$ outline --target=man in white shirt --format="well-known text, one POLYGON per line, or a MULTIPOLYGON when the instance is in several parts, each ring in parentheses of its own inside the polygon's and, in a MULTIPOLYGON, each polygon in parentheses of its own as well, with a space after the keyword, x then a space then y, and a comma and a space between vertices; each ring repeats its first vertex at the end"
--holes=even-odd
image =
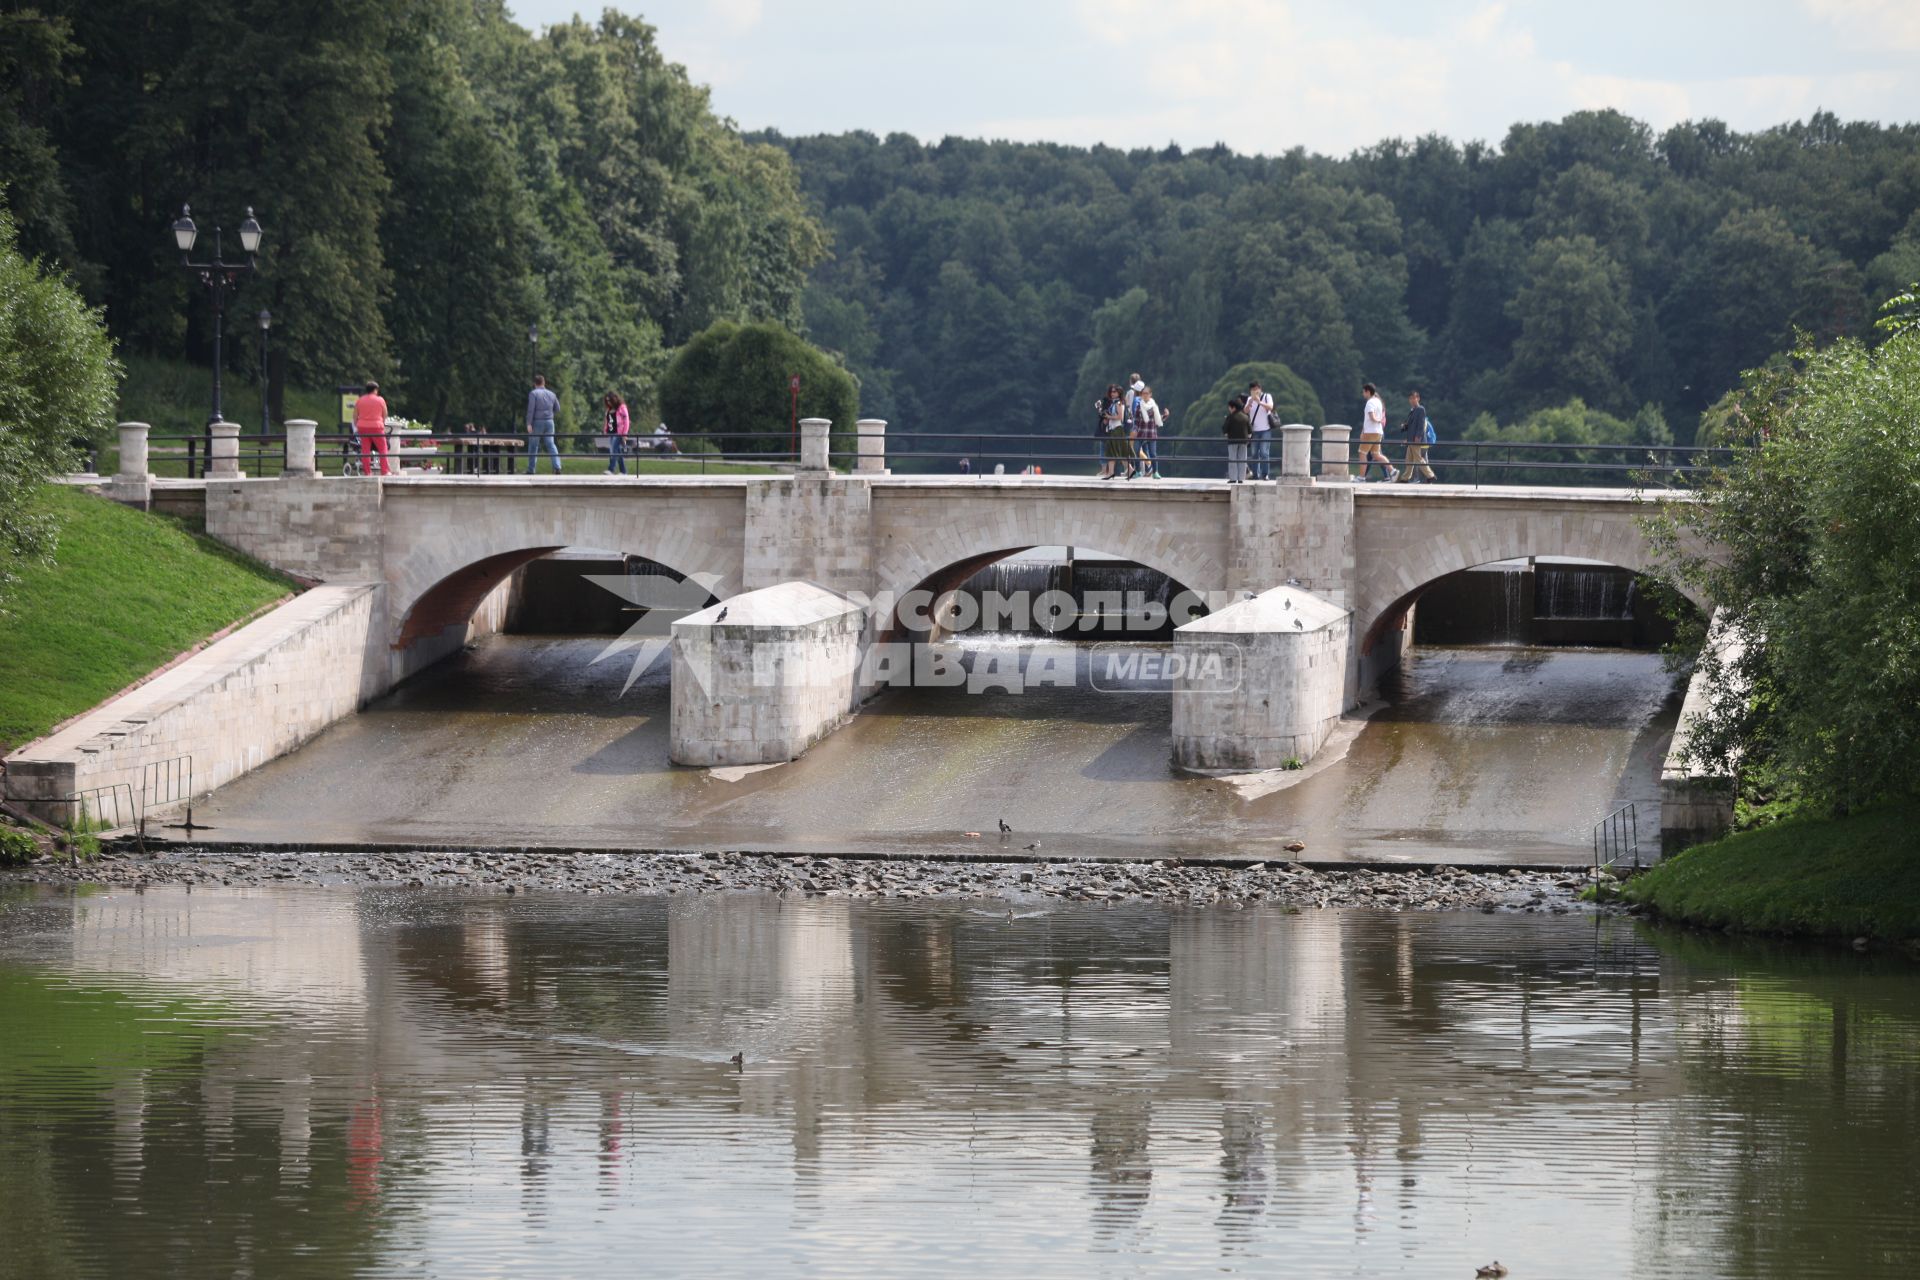
POLYGON ((1386 422, 1384 406, 1373 383, 1365 383, 1362 389, 1366 398, 1359 439, 1358 460, 1360 467, 1359 481, 1364 482, 1370 479, 1370 466, 1375 460, 1386 469, 1388 482, 1397 481, 1399 473, 1392 465, 1382 446, 1386 422))
POLYGON ((1270 465, 1274 401, 1270 393, 1265 393, 1257 379, 1249 384, 1245 409, 1252 425, 1249 453, 1250 478, 1256 480, 1271 480, 1270 465))

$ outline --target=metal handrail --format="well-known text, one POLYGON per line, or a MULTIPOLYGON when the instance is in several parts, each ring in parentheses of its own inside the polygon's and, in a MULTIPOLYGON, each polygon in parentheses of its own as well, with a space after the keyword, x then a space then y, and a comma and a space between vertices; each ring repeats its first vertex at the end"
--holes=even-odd
MULTIPOLYGON (((141 852, 146 853, 144 838, 144 819, 130 783, 121 782, 98 787, 81 789, 54 803, 70 805, 70 813, 64 825, 70 837, 86 834, 109 834, 120 831, 131 831, 141 852)), ((73 862, 78 863, 78 854, 70 842, 69 847, 73 862)))
POLYGON ((1596 879, 1602 870, 1615 867, 1630 856, 1632 869, 1637 872, 1641 867, 1636 805, 1630 801, 1601 820, 1593 829, 1593 846, 1594 852, 1593 875, 1596 879))
POLYGON ((148 813, 153 809, 185 802, 186 814, 183 829, 191 831, 197 827, 193 819, 193 756, 186 754, 150 763, 144 766, 139 797, 139 831, 144 838, 148 813))
MULTIPOLYGON (((1615 475, 1637 482, 1663 477, 1683 479, 1722 467, 1743 451, 1721 446, 1523 442, 1447 440, 1426 447, 1429 466, 1467 471, 1472 485, 1530 482, 1527 472, 1578 475, 1615 475)), ((971 460, 973 476, 989 475, 996 464, 1009 468, 1038 465, 1104 466, 1108 437, 1089 434, 1000 435, 980 432, 888 432, 885 464, 971 460)), ((1222 469, 1228 461, 1224 437, 1157 436, 1158 465, 1170 472, 1187 472, 1182 478, 1215 478, 1190 473, 1198 465, 1222 469)), ((833 462, 857 463, 858 452, 844 449, 829 453, 833 462)), ((1323 470, 1317 433, 1309 467, 1316 474, 1323 470)), ((1405 442, 1388 441, 1382 448, 1404 455, 1405 442)), ((1349 454, 1348 474, 1362 465, 1349 454)), ((1269 465, 1277 472, 1281 460, 1275 455, 1269 465)))

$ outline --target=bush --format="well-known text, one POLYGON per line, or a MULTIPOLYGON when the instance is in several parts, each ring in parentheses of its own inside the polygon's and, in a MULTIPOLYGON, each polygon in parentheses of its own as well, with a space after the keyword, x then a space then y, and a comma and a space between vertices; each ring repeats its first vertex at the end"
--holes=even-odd
POLYGON ((24 831, 8 825, 0 825, 0 866, 22 865, 32 860, 39 852, 36 841, 24 831))
MULTIPOLYGON (((676 435, 721 434, 726 452, 788 452, 790 437, 789 376, 801 377, 798 418, 826 418, 835 425, 835 450, 849 449, 858 412, 858 388, 855 378, 825 353, 774 323, 738 324, 722 320, 696 336, 674 355, 660 386, 661 415, 676 435)), ((682 441, 682 450, 693 451, 697 441, 682 441)))
POLYGON ((75 441, 101 442, 111 422, 119 369, 99 313, 91 310, 67 284, 25 259, 16 247, 13 219, 0 208, 0 601, 19 561, 49 556, 54 544, 54 527, 41 505, 33 500, 35 485, 73 465, 75 441))
MULTIPOLYGON (((1689 745, 1696 762, 1725 771, 1741 759, 1766 758, 1778 787, 1831 814, 1920 794, 1920 462, 1911 425, 1920 419, 1920 331, 1900 334, 1873 351, 1851 340, 1795 354, 1794 364, 1749 374, 1736 411, 1719 428, 1745 449, 1739 463, 1708 478, 1699 503, 1667 505, 1645 525, 1663 560, 1661 576, 1717 602, 1717 622, 1731 627, 1744 645, 1729 655, 1702 653, 1709 705, 1690 725, 1689 745)), ((1699 647, 1700 622, 1682 619, 1676 645, 1699 647)))
POLYGON ((1228 400, 1233 394, 1243 394, 1251 381, 1259 380, 1264 391, 1273 396, 1275 426, 1292 423, 1323 424, 1324 410, 1312 387, 1285 365, 1278 362, 1248 362, 1235 365, 1226 371, 1206 393, 1190 404, 1175 422, 1173 433, 1182 436, 1218 437, 1228 400))

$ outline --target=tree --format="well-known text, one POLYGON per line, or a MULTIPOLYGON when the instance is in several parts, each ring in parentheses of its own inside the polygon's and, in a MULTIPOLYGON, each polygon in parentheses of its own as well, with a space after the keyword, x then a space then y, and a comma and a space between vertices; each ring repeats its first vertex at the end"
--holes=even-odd
POLYGON ((829 419, 838 435, 850 436, 858 415, 858 387, 853 377, 826 354, 777 324, 720 321, 698 335, 675 354, 660 382, 661 413, 673 430, 684 435, 719 435, 718 447, 726 451, 787 452, 790 438, 789 376, 798 375, 802 381, 797 416, 829 419))
MULTIPOLYGON (((1904 333, 1871 350, 1853 339, 1795 353, 1793 364, 1756 371, 1745 380, 1737 412, 1719 415, 1714 427, 1743 448, 1743 458, 1705 484, 1698 503, 1672 504, 1646 523, 1662 554, 1662 579, 1715 601, 1715 620, 1742 643, 1731 652, 1703 652, 1707 706, 1689 726, 1693 757, 1720 768, 1766 766, 1810 805, 1837 814, 1881 800, 1920 794, 1920 458, 1904 425, 1920 419, 1920 331, 1904 333)), ((1699 645, 1698 623, 1683 628, 1678 645, 1699 645)))
POLYGON ((87 306, 71 287, 19 253, 12 215, 0 209, 0 594, 12 578, 10 567, 22 560, 51 554, 55 531, 32 499, 37 485, 72 465, 75 439, 99 442, 111 422, 119 368, 101 316, 87 306))
POLYGON ((436 0, 415 6, 395 48, 394 122, 382 146, 382 160, 393 180, 381 229, 390 264, 405 287, 397 290, 388 312, 398 367, 381 372, 391 400, 411 416, 449 427, 464 420, 500 427, 519 415, 527 379, 521 337, 529 318, 540 313, 531 267, 539 229, 508 151, 470 90, 452 25, 460 19, 454 0, 436 0))
POLYGON ((1173 423, 1173 434, 1209 438, 1219 436, 1229 397, 1247 392, 1249 383, 1259 381, 1264 392, 1273 396, 1275 425, 1302 423, 1318 425, 1325 421, 1322 404, 1311 387, 1286 365, 1278 362, 1247 362, 1233 366, 1220 376, 1208 390, 1188 406, 1173 423))
POLYGON ((1834 279, 1827 269, 1846 265, 1820 251, 1773 209, 1728 213, 1689 259, 1660 305, 1662 328, 1671 334, 1674 358, 1683 387, 1682 402, 1697 412, 1738 381, 1742 373, 1790 344, 1796 324, 1827 335, 1845 331, 1854 311, 1864 312, 1863 305, 1844 296, 1859 291, 1858 279, 1834 279), (1845 313, 1834 323, 1835 306, 1845 313))
POLYGON ((1548 238, 1535 245, 1527 260, 1526 280, 1507 309, 1520 328, 1509 373, 1515 389, 1537 398, 1569 393, 1606 405, 1618 405, 1626 394, 1620 366, 1632 344, 1633 318, 1626 305, 1629 287, 1625 272, 1590 235, 1548 238))

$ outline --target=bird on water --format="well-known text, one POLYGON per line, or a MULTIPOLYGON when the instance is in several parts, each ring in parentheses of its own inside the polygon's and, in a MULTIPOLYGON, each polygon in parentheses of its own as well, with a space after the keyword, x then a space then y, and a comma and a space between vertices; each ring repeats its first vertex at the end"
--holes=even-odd
POLYGON ((1476 1268, 1476 1276, 1482 1280, 1496 1280, 1509 1274, 1508 1268, 1497 1261, 1476 1268))

